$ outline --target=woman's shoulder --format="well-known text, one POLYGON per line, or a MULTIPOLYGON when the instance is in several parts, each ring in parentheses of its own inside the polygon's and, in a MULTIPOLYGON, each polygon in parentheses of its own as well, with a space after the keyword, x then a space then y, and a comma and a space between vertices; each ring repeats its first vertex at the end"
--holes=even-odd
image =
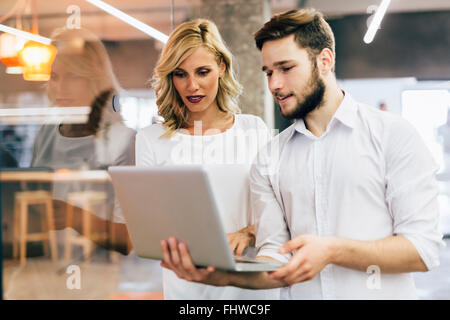
POLYGON ((258 116, 251 114, 236 114, 236 123, 239 127, 248 128, 258 128, 267 129, 267 126, 263 120, 258 116))
POLYGON ((137 134, 137 138, 142 138, 150 140, 154 140, 159 138, 162 134, 163 135, 166 130, 164 126, 162 124, 158 123, 157 124, 153 124, 138 130, 137 134))

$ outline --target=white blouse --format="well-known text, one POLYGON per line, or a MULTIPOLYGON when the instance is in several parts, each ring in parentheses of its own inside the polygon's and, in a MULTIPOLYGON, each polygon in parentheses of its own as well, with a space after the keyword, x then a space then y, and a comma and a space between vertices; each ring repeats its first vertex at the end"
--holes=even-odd
MULTIPOLYGON (((236 114, 233 126, 225 132, 209 135, 194 135, 184 134, 178 131, 170 138, 160 138, 166 130, 160 123, 145 128, 139 131, 136 137, 136 166, 149 166, 187 164, 225 165, 230 164, 248 164, 249 169, 259 149, 267 143, 271 136, 267 127, 261 119, 252 115, 236 114)), ((163 269, 163 277, 164 299, 279 299, 279 289, 267 290, 250 290, 233 287, 217 287, 190 282, 180 279, 171 270, 163 269)), ((236 210, 228 211, 222 217, 224 228, 227 233, 235 232, 253 223, 250 207, 247 198, 247 203, 235 204, 230 206, 242 205, 243 211, 236 210)), ((224 191, 228 188, 220 188, 224 191)))

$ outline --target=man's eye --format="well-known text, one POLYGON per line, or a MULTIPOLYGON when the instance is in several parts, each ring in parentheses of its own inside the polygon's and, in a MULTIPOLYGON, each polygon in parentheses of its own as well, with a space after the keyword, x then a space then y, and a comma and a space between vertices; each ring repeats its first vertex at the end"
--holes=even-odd
POLYGON ((267 72, 266 75, 266 77, 270 77, 272 74, 272 72, 267 72))
POLYGON ((284 72, 287 72, 293 68, 293 66, 288 67, 282 68, 283 73, 284 72))

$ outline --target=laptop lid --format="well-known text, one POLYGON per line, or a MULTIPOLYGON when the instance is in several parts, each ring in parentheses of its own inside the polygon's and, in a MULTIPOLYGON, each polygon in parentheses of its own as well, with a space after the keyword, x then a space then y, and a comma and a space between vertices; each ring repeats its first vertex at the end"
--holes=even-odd
POLYGON ((112 178, 112 182, 124 216, 136 254, 141 257, 162 260, 162 253, 160 247, 160 241, 175 235, 178 240, 186 243, 197 266, 206 266, 213 265, 220 269, 235 270, 235 263, 220 219, 220 215, 206 170, 202 165, 178 166, 150 167, 110 167, 108 170, 112 178))

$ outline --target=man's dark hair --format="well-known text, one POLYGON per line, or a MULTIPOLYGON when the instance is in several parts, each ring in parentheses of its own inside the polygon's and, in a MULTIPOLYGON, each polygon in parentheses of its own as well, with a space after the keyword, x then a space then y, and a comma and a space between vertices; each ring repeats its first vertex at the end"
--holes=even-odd
POLYGON ((329 48, 335 55, 335 42, 334 35, 331 28, 324 18, 322 14, 314 9, 297 9, 274 15, 262 28, 255 33, 254 38, 258 49, 261 50, 265 42, 283 38, 293 34, 295 35, 295 40, 299 47, 307 50, 310 58, 314 57, 321 52, 325 48, 329 48))

